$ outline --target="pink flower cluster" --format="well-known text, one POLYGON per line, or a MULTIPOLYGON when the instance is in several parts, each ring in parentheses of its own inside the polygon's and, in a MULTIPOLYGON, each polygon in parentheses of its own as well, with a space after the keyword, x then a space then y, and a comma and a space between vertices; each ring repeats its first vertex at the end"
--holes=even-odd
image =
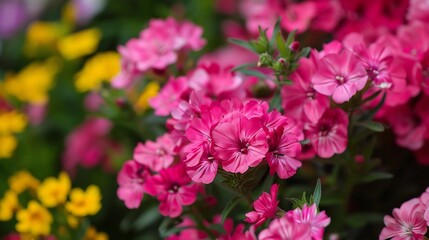
POLYGON ((380 233, 379 240, 391 239, 412 240, 421 240, 426 239, 425 235, 429 226, 429 188, 427 188, 425 192, 418 198, 414 198, 408 201, 403 203, 400 208, 395 208, 393 211, 393 217, 388 215, 384 217, 384 222, 385 226, 380 233))
POLYGON ((165 20, 159 19, 153 19, 149 22, 149 26, 141 32, 139 38, 132 39, 123 46, 119 46, 119 52, 122 57, 122 64, 121 71, 118 76, 113 79, 112 86, 118 88, 124 88, 128 86, 137 78, 143 74, 151 70, 164 70, 170 65, 176 63, 180 55, 192 50, 199 50, 205 45, 205 41, 202 37, 203 29, 189 22, 178 22, 172 17, 165 20))

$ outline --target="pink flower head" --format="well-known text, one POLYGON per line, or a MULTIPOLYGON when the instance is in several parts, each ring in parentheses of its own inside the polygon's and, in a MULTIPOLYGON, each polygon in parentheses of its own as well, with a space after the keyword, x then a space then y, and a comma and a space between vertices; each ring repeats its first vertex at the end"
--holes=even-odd
POLYGON ((429 186, 424 193, 420 196, 419 200, 421 205, 424 210, 424 218, 426 222, 427 226, 429 226, 429 186))
POLYGON ((177 234, 168 236, 165 240, 191 240, 189 239, 196 240, 202 240, 207 239, 207 235, 204 231, 200 230, 197 229, 194 222, 191 218, 187 217, 184 217, 182 222, 176 226, 185 228, 177 234))
POLYGON ((382 240, 391 238, 395 240, 422 240, 427 231, 427 227, 426 222, 423 216, 425 210, 421 207, 419 199, 415 198, 402 204, 400 208, 395 208, 393 211, 393 217, 386 215, 384 219, 385 226, 380 233, 379 240, 382 240))
POLYGON ((311 29, 321 30, 327 32, 329 32, 333 30, 344 15, 344 11, 341 6, 338 0, 329 0, 327 1, 314 1, 315 5, 316 13, 313 20, 311 24, 311 29))
POLYGON ((160 202, 159 210, 162 215, 174 218, 179 216, 183 210, 183 206, 188 206, 192 204, 196 201, 199 186, 191 182, 191 180, 186 173, 185 166, 182 164, 178 164, 166 169, 162 169, 159 174, 148 178, 144 185, 145 191, 152 196, 156 197, 160 202))
POLYGON ((108 138, 108 135, 112 127, 111 121, 101 118, 91 118, 88 119, 71 133, 67 136, 65 144, 66 148, 62 158, 64 169, 71 174, 74 175, 77 166, 79 165, 88 168, 92 168, 98 165, 102 164, 106 169, 110 169, 109 153, 119 152, 121 150, 119 146, 108 138))
POLYGON ((120 74, 113 80, 112 85, 118 88, 123 88, 129 86, 136 77, 151 69, 162 70, 171 64, 175 63, 178 59, 179 51, 194 50, 199 50, 205 45, 205 41, 201 37, 203 29, 189 22, 178 22, 174 19, 170 17, 165 20, 159 19, 152 19, 149 23, 149 27, 141 32, 139 38, 130 40, 125 46, 120 46, 119 51, 122 57, 122 68, 120 74))
POLYGON ((134 160, 148 167, 153 171, 157 172, 163 169, 167 168, 173 163, 174 159, 174 154, 173 150, 175 145, 172 140, 168 134, 165 134, 157 138, 156 142, 150 141, 146 141, 145 144, 139 143, 134 150, 134 154, 133 156, 134 160))
POLYGON ((268 142, 269 144, 269 149, 266 155, 266 160, 270 168, 270 174, 274 174, 276 172, 281 179, 285 179, 290 177, 295 174, 297 169, 303 164, 299 161, 294 158, 301 152, 301 146, 296 135, 292 133, 285 131, 284 127, 278 127, 276 130, 269 134, 268 142))
POLYGON ((311 226, 307 224, 297 223, 294 219, 287 215, 283 216, 283 217, 275 219, 271 222, 268 228, 260 232, 259 237, 260 240, 311 240, 311 226))
POLYGON ((326 215, 325 211, 318 212, 316 204, 310 206, 304 205, 302 209, 298 208, 294 210, 287 212, 286 215, 293 219, 296 223, 307 224, 311 227, 311 236, 313 240, 323 240, 324 229, 330 224, 330 218, 326 215))
POLYGON ((314 124, 308 124, 306 127, 306 136, 310 141, 319 156, 323 158, 330 158, 335 154, 339 154, 345 151, 347 144, 348 140, 347 136, 348 118, 347 114, 342 110, 338 108, 326 110, 321 118, 318 123, 314 124))
POLYGON ((125 204, 127 208, 131 209, 138 208, 144 195, 144 183, 146 179, 151 175, 147 167, 135 161, 131 160, 126 162, 125 162, 117 176, 117 180, 119 187, 117 193, 118 198, 122 200, 125 204))
POLYGON ((240 98, 243 99, 246 95, 246 91, 245 93, 244 88, 241 87, 244 80, 242 76, 238 75, 231 71, 231 67, 222 68, 216 63, 208 63, 200 65, 196 70, 194 70, 189 77, 189 87, 196 91, 204 91, 208 97, 214 97, 220 99, 240 98))
POLYGON ((296 29, 300 33, 306 31, 310 25, 311 21, 315 17, 316 13, 316 4, 313 2, 303 2, 301 3, 295 3, 288 5, 286 10, 282 16, 281 23, 283 28, 290 32, 296 29))
POLYGON ((240 224, 235 227, 235 230, 234 227, 234 223, 232 219, 228 218, 229 219, 226 219, 223 225, 224 228, 226 233, 225 234, 218 237, 217 239, 222 240, 233 240, 237 239, 244 240, 255 240, 257 239, 255 234, 252 226, 248 231, 243 231, 246 229, 245 228, 244 224, 240 224))
POLYGON ((150 106, 155 109, 155 114, 159 116, 166 116, 170 114, 172 110, 176 108, 179 104, 183 94, 188 90, 187 84, 187 80, 185 77, 181 77, 175 78, 171 77, 167 83, 163 87, 156 97, 150 99, 149 102, 150 106))
MULTIPOLYGON (((205 144, 200 146, 201 148, 199 153, 202 153, 197 157, 199 158, 197 164, 193 166, 188 165, 186 169, 188 174, 193 181, 208 184, 212 182, 216 176, 218 168, 219 161, 215 157, 212 150, 205 144)), ((198 151, 195 148, 193 151, 194 152, 198 151)))
POLYGON ((313 87, 317 92, 328 96, 332 96, 332 99, 337 103, 343 103, 347 101, 360 90, 365 86, 367 79, 367 75, 365 69, 353 55, 348 50, 344 50, 339 54, 330 54, 322 58, 319 63, 319 67, 312 79, 313 87))
POLYGON ((329 106, 329 99, 328 97, 317 92, 313 87, 311 80, 312 77, 315 72, 315 67, 312 60, 305 58, 301 58, 297 69, 290 77, 293 82, 293 85, 284 85, 281 92, 282 100, 282 104, 285 111, 285 115, 293 117, 300 120, 305 118, 313 122, 317 122, 324 112, 329 106))
POLYGON ((418 20, 422 22, 428 22, 429 20, 429 2, 425 0, 410 0, 410 4, 407 15, 407 19, 411 22, 414 20, 418 20))
POLYGON ((245 221, 249 223, 254 224, 255 228, 256 228, 262 224, 267 220, 275 217, 278 207, 279 202, 277 198, 279 188, 279 184, 273 184, 270 189, 270 193, 264 192, 261 195, 253 204, 255 211, 250 212, 246 214, 246 218, 245 221))
POLYGON ((249 119, 246 117, 238 117, 226 122, 220 123, 212 130, 211 137, 215 154, 220 161, 224 170, 233 173, 243 173, 247 171, 249 167, 255 167, 263 160, 268 149, 265 132, 262 127, 261 119, 256 117, 249 119))

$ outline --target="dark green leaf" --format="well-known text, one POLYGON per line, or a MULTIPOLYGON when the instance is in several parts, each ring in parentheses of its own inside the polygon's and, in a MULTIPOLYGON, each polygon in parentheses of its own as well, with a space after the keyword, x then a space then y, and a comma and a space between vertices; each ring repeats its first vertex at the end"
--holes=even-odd
POLYGON ((289 52, 290 52, 289 48, 287 47, 284 39, 281 33, 279 33, 276 37, 276 42, 277 48, 279 51, 281 57, 286 58, 289 56, 289 52))
POLYGON ((255 53, 258 53, 251 45, 249 42, 242 40, 233 38, 230 38, 227 40, 231 43, 238 45, 251 51, 255 53))
POLYGON ((313 200, 317 207, 318 207, 320 202, 322 191, 321 187, 321 183, 320 179, 318 179, 312 196, 313 196, 313 200))
POLYGON ((257 62, 253 62, 251 63, 250 63, 239 65, 231 69, 233 70, 230 71, 240 71, 244 69, 246 69, 250 67, 255 67, 257 64, 257 62))
POLYGON ((222 221, 222 225, 230 213, 239 202, 241 200, 241 196, 237 195, 236 195, 229 201, 222 212, 221 217, 222 221))
POLYGON ((244 69, 240 70, 240 72, 246 75, 253 76, 255 76, 261 79, 271 79, 271 77, 267 75, 266 75, 261 72, 254 70, 247 69, 244 69))
POLYGON ((275 24, 274 31, 273 29, 272 35, 270 41, 270 47, 269 52, 272 53, 274 52, 274 43, 276 40, 276 36, 281 35, 280 20, 282 19, 278 18, 275 24))
POLYGON ((381 123, 373 121, 369 121, 365 122, 359 122, 355 124, 366 128, 376 132, 383 132, 384 130, 384 125, 381 123))
POLYGON ((393 176, 392 174, 383 172, 372 172, 368 174, 359 179, 359 182, 363 183, 367 183, 379 180, 391 179, 393 176))

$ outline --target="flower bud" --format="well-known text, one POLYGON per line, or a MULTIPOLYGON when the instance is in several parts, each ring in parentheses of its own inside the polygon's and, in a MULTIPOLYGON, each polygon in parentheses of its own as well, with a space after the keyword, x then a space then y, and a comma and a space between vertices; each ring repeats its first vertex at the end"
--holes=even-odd
POLYGON ((294 52, 297 52, 298 51, 300 47, 300 43, 298 41, 294 41, 289 45, 289 49, 294 52))

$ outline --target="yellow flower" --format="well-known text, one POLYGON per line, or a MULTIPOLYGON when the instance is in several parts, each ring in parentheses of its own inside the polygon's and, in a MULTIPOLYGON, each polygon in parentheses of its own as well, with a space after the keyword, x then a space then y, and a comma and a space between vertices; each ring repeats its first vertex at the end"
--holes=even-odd
POLYGON ((45 103, 48 99, 48 92, 51 88, 53 84, 54 77, 59 67, 57 63, 53 58, 44 62, 33 63, 29 65, 15 75, 8 74, 3 84, 3 88, 5 93, 15 97, 21 101, 26 102, 37 104, 41 104, 45 103))
POLYGON ((148 83, 143 92, 138 99, 135 105, 135 109, 139 112, 143 112, 144 111, 149 107, 149 102, 148 104, 149 99, 157 95, 160 88, 159 84, 155 82, 151 82, 149 83, 148 83))
POLYGON ((35 178, 28 172, 24 170, 17 172, 15 175, 11 176, 8 180, 9 185, 11 190, 18 194, 19 194, 28 189, 35 190, 36 190, 39 185, 39 181, 35 178))
POLYGON ((114 52, 103 52, 105 53, 100 53, 88 60, 83 68, 76 76, 75 87, 81 92, 93 90, 98 90, 100 86, 103 81, 110 82, 113 77, 119 73, 120 67, 120 57, 118 53, 114 52))
POLYGON ((0 201, 0 221, 9 221, 13 216, 14 212, 18 209, 19 205, 18 199, 16 193, 12 191, 8 190, 4 195, 4 196, 0 201))
POLYGON ((22 132, 25 127, 27 123, 27 121, 25 115, 14 110, 12 111, 4 112, 0 112, 0 135, 2 134, 6 134, 22 132))
POLYGON ((44 206, 48 207, 54 207, 65 202, 71 186, 70 178, 65 172, 61 172, 58 178, 50 177, 44 180, 37 190, 38 197, 44 206))
POLYGON ((27 29, 26 41, 24 50, 27 55, 32 56, 44 50, 52 51, 56 49, 56 43, 65 32, 62 26, 56 23, 52 22, 44 22, 38 21, 31 24, 27 29))
POLYGON ((17 141, 15 137, 13 135, 7 134, 9 135, 0 135, 0 158, 8 158, 12 157, 12 155, 17 145, 17 141))
POLYGON ((18 211, 17 215, 17 219, 18 223, 16 225, 16 230, 21 233, 29 233, 35 235, 48 235, 50 232, 51 224, 53 219, 49 211, 37 202, 32 200, 28 203, 28 208, 18 211))
POLYGON ((60 53, 65 59, 72 60, 92 53, 96 50, 101 37, 101 32, 97 29, 93 28, 91 29, 85 30, 65 37, 59 41, 57 46, 60 53))
POLYGON ((84 237, 84 240, 108 240, 108 235, 105 233, 101 232, 97 232, 97 230, 93 227, 89 227, 84 237))
POLYGON ((101 196, 100 191, 98 187, 94 185, 90 185, 85 192, 82 189, 78 188, 73 189, 70 194, 70 201, 66 205, 66 209, 71 213, 76 216, 83 217, 83 216, 92 215, 96 214, 101 208, 101 196))
POLYGON ((68 216, 66 218, 67 222, 71 228, 76 228, 79 224, 79 219, 76 217, 71 215, 67 215, 68 216))

